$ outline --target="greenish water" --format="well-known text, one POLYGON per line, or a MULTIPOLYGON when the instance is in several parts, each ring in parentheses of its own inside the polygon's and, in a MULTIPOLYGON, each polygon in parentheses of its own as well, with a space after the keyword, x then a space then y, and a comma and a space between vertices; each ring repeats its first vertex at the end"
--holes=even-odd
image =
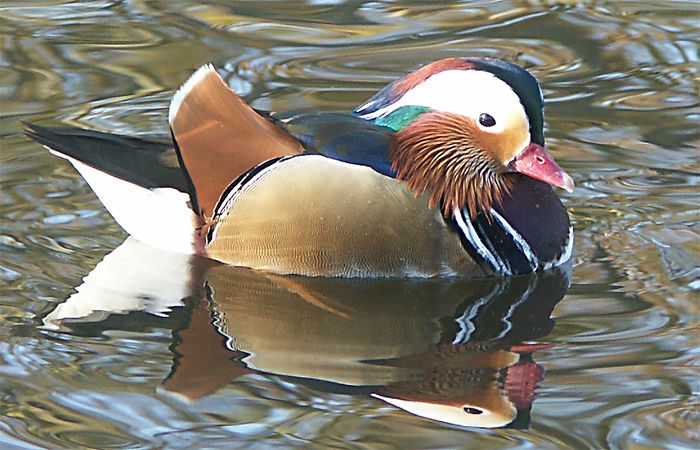
POLYGON ((695 1, 527 1, 421 2, 403 1, 209 2, 137 1, 3 1, 0 5, 0 189, 2 229, 0 235, 0 448, 173 448, 302 447, 325 448, 698 448, 700 444, 700 152, 700 4, 695 1), (528 68, 541 81, 546 101, 546 133, 549 150, 578 184, 574 193, 559 192, 573 217, 576 236, 575 258, 570 272, 487 282, 392 281, 368 282, 271 277, 159 252, 128 239, 72 167, 22 136, 21 120, 145 136, 167 136, 167 107, 174 90, 200 65, 212 61, 234 89, 257 108, 272 110, 348 111, 395 78, 435 59, 463 54, 511 59, 528 68), (513 422, 509 427, 487 429, 450 424, 406 411, 393 398, 425 404, 475 408, 513 422))

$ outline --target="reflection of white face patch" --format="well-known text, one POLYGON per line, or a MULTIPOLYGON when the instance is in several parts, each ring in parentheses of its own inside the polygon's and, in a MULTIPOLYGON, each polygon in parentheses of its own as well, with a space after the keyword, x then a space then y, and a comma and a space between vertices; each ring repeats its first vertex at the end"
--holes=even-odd
POLYGON ((496 410, 487 409, 480 406, 465 404, 465 405, 456 406, 434 403, 405 400, 382 396, 378 394, 371 394, 372 396, 418 416, 442 422, 463 426, 485 428, 493 428, 505 426, 514 420, 517 414, 516 408, 504 399, 500 411, 496 410), (472 408, 479 411, 481 414, 471 414, 466 412, 464 408, 472 408))
POLYGON ((434 110, 459 114, 471 118, 482 131, 490 133, 521 132, 525 131, 528 137, 520 148, 525 148, 529 142, 529 122, 524 108, 517 95, 508 84, 489 72, 477 70, 446 70, 430 77, 422 83, 411 89, 394 103, 376 111, 362 116, 366 119, 372 119, 383 116, 403 106, 425 106, 434 110), (491 115, 495 120, 496 124, 488 128, 479 124, 479 116, 484 113, 491 115))

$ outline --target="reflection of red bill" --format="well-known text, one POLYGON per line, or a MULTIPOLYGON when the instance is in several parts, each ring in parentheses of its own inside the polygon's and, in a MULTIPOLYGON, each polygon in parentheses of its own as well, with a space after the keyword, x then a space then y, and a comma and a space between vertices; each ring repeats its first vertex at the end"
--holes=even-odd
POLYGON ((520 409, 528 407, 531 405, 536 395, 537 383, 543 379, 544 375, 544 368, 530 360, 524 360, 508 368, 506 374, 504 385, 505 390, 509 400, 513 403, 516 408, 520 409))
POLYGON ((521 173, 554 186, 560 187, 571 193, 574 188, 574 184, 573 180, 554 160, 544 147, 534 143, 530 143, 510 164, 510 167, 513 171, 521 173))

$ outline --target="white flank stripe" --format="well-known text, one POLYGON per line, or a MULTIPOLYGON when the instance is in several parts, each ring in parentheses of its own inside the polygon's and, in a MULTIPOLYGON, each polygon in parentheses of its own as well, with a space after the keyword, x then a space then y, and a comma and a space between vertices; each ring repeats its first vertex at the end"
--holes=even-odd
POLYGON ((212 72, 217 73, 213 65, 209 63, 202 66, 180 87, 173 97, 170 104, 168 118, 169 123, 172 124, 184 99, 193 88, 204 78, 212 72))
POLYGON ((159 188, 151 190, 107 174, 54 150, 48 149, 55 155, 69 160, 87 182, 115 220, 123 229, 140 241, 164 249, 189 254, 194 253, 194 232, 196 225, 196 217, 188 205, 189 195, 172 188, 159 188))
MULTIPOLYGON (((286 160, 288 158, 281 158, 281 159, 271 164, 267 167, 257 173, 252 177, 248 178, 244 175, 238 183, 234 187, 230 189, 226 196, 218 201, 214 209, 214 216, 225 214, 229 208, 230 202, 244 186, 254 182, 266 175, 272 170, 276 170, 278 168, 278 164, 286 160)), ((249 170, 255 170, 255 168, 249 170)))
POLYGON ((488 250, 478 236, 470 220, 465 221, 461 211, 458 209, 454 209, 454 216, 458 226, 467 240, 473 245, 479 255, 480 255, 491 264, 492 268, 500 273, 510 275, 510 271, 488 250))
MULTIPOLYGON (((214 218, 227 215, 231 205, 231 201, 243 190, 248 186, 252 186, 254 182, 265 177, 273 171, 279 169, 279 164, 289 159, 289 157, 284 157, 261 170, 252 177, 248 179, 245 175, 241 179, 234 187, 230 189, 226 196, 222 199, 220 198, 214 208, 214 218)), ((211 239, 207 239, 207 244, 215 240, 218 229, 216 222, 211 235, 211 239)))
POLYGON ((528 260, 532 269, 536 270, 539 264, 537 259, 526 240, 513 228, 511 226, 498 212, 493 209, 490 210, 492 214, 499 222, 505 231, 511 236, 518 247, 528 260))

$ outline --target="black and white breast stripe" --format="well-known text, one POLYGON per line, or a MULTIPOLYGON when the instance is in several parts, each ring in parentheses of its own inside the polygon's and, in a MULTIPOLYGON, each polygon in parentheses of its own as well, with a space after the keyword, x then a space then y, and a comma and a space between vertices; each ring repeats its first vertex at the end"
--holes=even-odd
POLYGON ((573 245, 573 229, 569 227, 568 234, 559 254, 550 261, 541 261, 533 251, 523 236, 496 210, 491 209, 492 217, 490 222, 482 212, 472 221, 466 209, 455 211, 454 219, 466 249, 474 259, 481 263, 486 270, 507 276, 534 272, 541 269, 545 270, 562 264, 568 261, 572 255, 573 245))
MULTIPOLYGON (((246 185, 250 182, 264 175, 269 171, 271 167, 283 161, 299 155, 292 155, 285 157, 273 158, 259 164, 241 175, 228 186, 221 195, 213 211, 213 217, 215 221, 227 212, 232 200, 242 189, 246 185)), ((217 228, 216 223, 207 232, 205 243, 208 244, 215 240, 217 228)))

